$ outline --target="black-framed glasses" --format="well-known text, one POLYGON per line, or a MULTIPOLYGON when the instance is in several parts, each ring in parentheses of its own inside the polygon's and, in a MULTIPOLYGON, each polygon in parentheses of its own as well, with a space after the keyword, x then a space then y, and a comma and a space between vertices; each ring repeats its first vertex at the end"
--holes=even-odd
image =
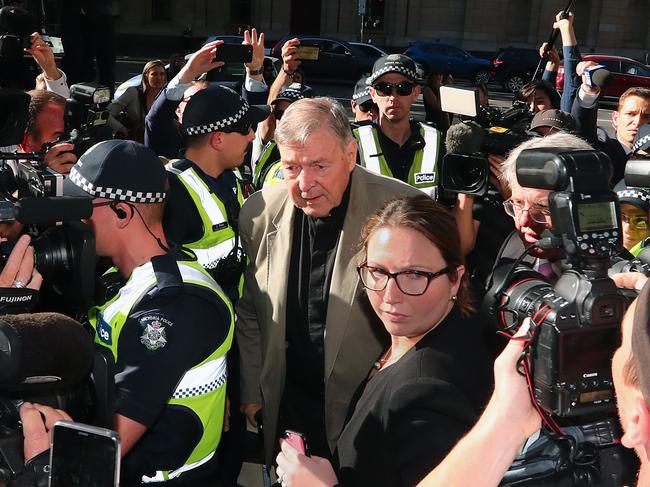
POLYGON ((229 133, 237 133, 241 135, 248 135, 251 129, 251 124, 245 124, 243 125, 236 125, 225 127, 219 130, 220 132, 229 133))
POLYGON ((429 272, 417 270, 409 270, 393 273, 389 272, 382 268, 370 266, 365 262, 356 267, 362 283, 365 288, 374 291, 383 291, 386 287, 390 278, 393 278, 401 292, 410 296, 418 296, 425 293, 431 281, 437 277, 449 273, 452 269, 448 266, 436 272, 429 272))
POLYGON ((520 203, 509 200, 502 203, 506 213, 513 218, 519 218, 522 212, 526 211, 532 220, 538 223, 544 224, 550 222, 550 211, 547 207, 531 206, 530 208, 526 208, 520 203))
POLYGON ((407 96, 411 94, 415 86, 413 83, 405 81, 397 83, 379 82, 372 85, 378 95, 383 97, 391 95, 394 92, 401 96, 407 96))

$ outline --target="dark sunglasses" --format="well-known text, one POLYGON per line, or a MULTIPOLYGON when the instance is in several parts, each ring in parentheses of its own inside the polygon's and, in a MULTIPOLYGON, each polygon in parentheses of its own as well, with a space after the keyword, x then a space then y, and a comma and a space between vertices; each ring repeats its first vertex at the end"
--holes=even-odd
POLYGON ((283 110, 275 108, 273 112, 274 116, 276 120, 280 120, 281 119, 283 115, 285 110, 283 110))
POLYGON ((378 111, 378 107, 375 103, 371 101, 368 101, 358 105, 358 107, 362 113, 367 113, 374 109, 374 110, 378 111))
POLYGON ((219 130, 220 131, 226 133, 237 133, 244 136, 248 135, 251 129, 251 124, 246 124, 244 125, 236 125, 225 127, 219 130))
POLYGON ((384 82, 378 82, 373 85, 376 93, 380 96, 388 96, 395 92, 400 96, 407 96, 411 94, 415 86, 413 83, 407 82, 392 83, 384 82))

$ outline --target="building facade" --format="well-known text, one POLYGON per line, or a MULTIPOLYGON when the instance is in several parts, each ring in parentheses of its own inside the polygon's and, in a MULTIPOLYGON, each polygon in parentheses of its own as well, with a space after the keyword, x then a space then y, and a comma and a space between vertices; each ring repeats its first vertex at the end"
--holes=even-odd
MULTIPOLYGON (((471 50, 494 51, 505 46, 536 47, 548 38, 555 14, 565 6, 567 0, 365 0, 365 17, 359 16, 359 0, 187 0, 180 2, 169 0, 121 0, 116 32, 128 34, 180 35, 189 29, 196 38, 217 34, 230 34, 252 25, 265 32, 268 39, 276 39, 288 33, 307 33, 331 36, 347 40, 359 40, 363 31, 363 39, 380 45, 404 46, 415 39, 448 42, 471 50)), ((650 0, 575 0, 573 10, 576 16, 576 35, 583 50, 640 57, 650 49, 649 24, 650 0)))

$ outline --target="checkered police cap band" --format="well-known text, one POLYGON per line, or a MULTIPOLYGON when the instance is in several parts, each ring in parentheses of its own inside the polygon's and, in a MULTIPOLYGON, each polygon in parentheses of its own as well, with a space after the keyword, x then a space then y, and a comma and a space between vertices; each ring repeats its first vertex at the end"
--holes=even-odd
POLYGON ((221 120, 204 125, 189 127, 185 129, 186 134, 191 136, 196 135, 200 135, 218 131, 223 128, 231 126, 236 124, 245 116, 249 109, 249 104, 244 101, 242 107, 233 115, 221 120))
POLYGON ((299 100, 304 98, 303 94, 300 91, 291 89, 286 89, 288 90, 283 91, 279 94, 278 98, 290 98, 295 100, 299 100))
POLYGON ((159 203, 164 201, 166 194, 163 192, 143 192, 96 186, 85 178, 74 166, 68 177, 72 183, 73 183, 84 191, 95 197, 135 203, 159 203))
POLYGON ((387 73, 397 72, 402 74, 411 80, 416 80, 417 76, 416 72, 412 70, 407 68, 401 64, 390 64, 386 65, 379 70, 375 72, 367 79, 366 84, 371 86, 378 78, 387 73))
POLYGON ((369 88, 367 88, 363 90, 355 93, 352 95, 352 99, 356 101, 357 99, 370 96, 370 93, 369 88))
POLYGON ((618 194, 619 199, 626 198, 631 198, 640 200, 646 203, 650 203, 650 194, 649 192, 636 189, 624 189, 626 190, 617 191, 617 196, 618 194))
POLYGON ((645 144, 650 143, 650 134, 648 134, 638 140, 634 143, 632 148, 632 152, 634 152, 644 146, 645 144))

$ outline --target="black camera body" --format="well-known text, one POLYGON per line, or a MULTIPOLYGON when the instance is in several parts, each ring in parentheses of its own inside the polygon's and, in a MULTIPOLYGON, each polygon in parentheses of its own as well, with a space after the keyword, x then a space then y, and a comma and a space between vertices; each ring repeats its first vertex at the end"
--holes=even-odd
POLYGON ((629 301, 617 288, 607 273, 613 258, 622 250, 620 215, 616 194, 610 191, 608 184, 612 169, 610 160, 605 154, 595 151, 557 149, 534 149, 523 151, 517 161, 517 179, 522 187, 557 190, 549 195, 549 204, 553 229, 546 231, 536 247, 561 251, 569 269, 562 274, 554 287, 543 276, 520 264, 521 260, 499 262, 491 278, 483 310, 507 328, 514 328, 526 317, 531 317, 536 324, 531 347, 531 371, 535 398, 543 409, 559 417, 575 417, 607 412, 615 408, 611 369, 611 357, 618 346, 620 323, 629 301))
POLYGON ((64 115, 65 130, 67 139, 65 141, 74 145, 73 152, 78 158, 96 143, 113 138, 111 129, 108 125, 109 113, 107 108, 111 101, 110 88, 92 83, 80 83, 70 86, 70 98, 66 100, 64 115))

